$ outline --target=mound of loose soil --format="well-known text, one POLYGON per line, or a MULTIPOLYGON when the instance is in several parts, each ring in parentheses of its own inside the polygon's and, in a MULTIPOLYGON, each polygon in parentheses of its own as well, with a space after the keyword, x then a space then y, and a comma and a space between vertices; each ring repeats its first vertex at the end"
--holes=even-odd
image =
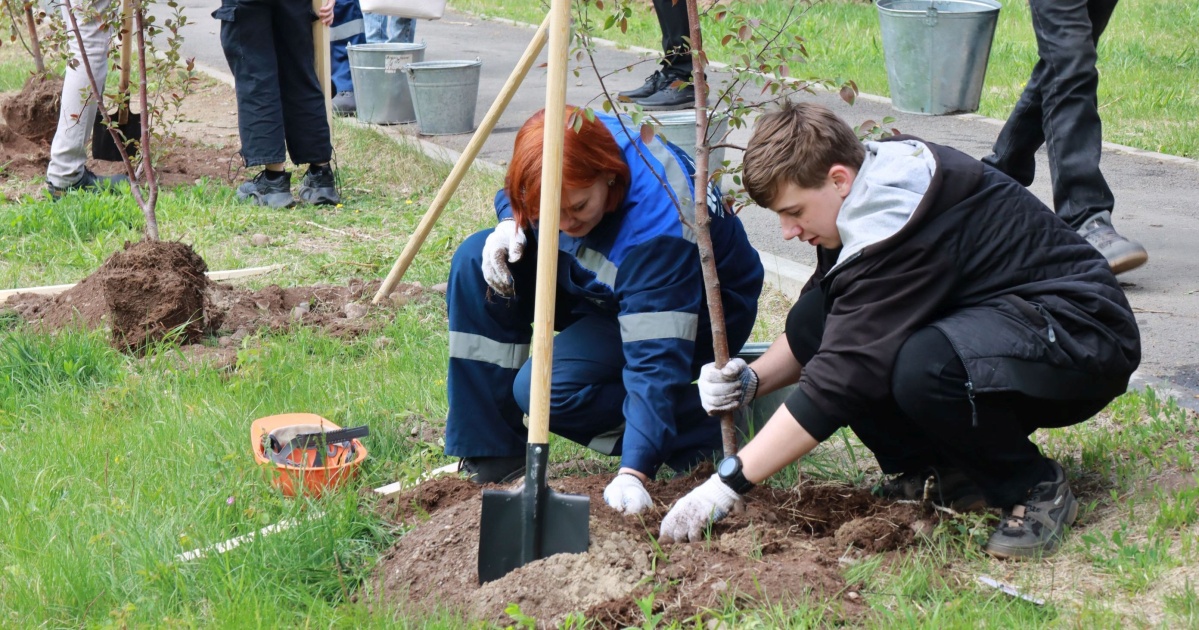
POLYGON ((519 604, 522 612, 551 628, 576 610, 608 627, 638 626, 645 620, 637 601, 653 594, 653 612, 663 614, 665 620, 685 620, 708 608, 719 608, 728 601, 824 603, 835 616, 851 618, 863 610, 860 596, 843 580, 839 559, 846 554, 889 551, 912 545, 918 531, 925 531, 938 516, 924 513, 921 506, 880 501, 866 491, 839 485, 804 484, 790 492, 761 487, 751 492, 746 510, 716 523, 709 542, 665 545, 659 554, 654 540, 667 508, 711 474, 710 465, 692 476, 648 484, 656 508, 639 516, 623 516, 608 508, 602 498, 608 475, 551 480, 554 490, 591 497, 590 549, 587 553, 552 556, 518 568, 501 579, 479 586, 477 570, 481 499, 479 487, 457 478, 437 479, 379 503, 378 509, 385 518, 415 526, 388 551, 372 579, 383 603, 407 610, 456 609, 477 620, 512 623, 503 611, 510 602, 519 604))
POLYGON ((142 241, 126 244, 123 250, 112 255, 95 273, 62 294, 51 297, 19 294, 10 298, 8 304, 26 319, 36 321, 42 330, 53 330, 72 325, 93 327, 105 324, 112 328, 114 345, 124 349, 136 349, 163 338, 173 331, 178 331, 180 342, 187 343, 198 341, 206 328, 205 307, 207 280, 205 262, 190 246, 179 242, 142 241))
MULTIPOLYGON (((10 297, 5 305, 46 333, 69 326, 96 328, 107 326, 112 329, 114 346, 134 351, 177 331, 180 344, 196 344, 209 334, 218 336, 218 345, 225 349, 260 329, 277 330, 296 325, 317 326, 339 336, 352 337, 385 324, 386 319, 366 317, 373 310, 392 308, 445 291, 439 286, 427 291, 420 283, 399 284, 388 300, 377 306, 368 304, 381 283, 352 280, 346 286, 320 285, 282 289, 275 284, 254 292, 211 281, 205 276, 206 262, 184 243, 140 241, 111 256, 97 271, 64 293, 54 296, 21 293, 10 297)), ((210 355, 214 352, 195 352, 196 356, 210 355)))
POLYGON ((38 76, 31 76, 24 85, 21 91, 8 99, 0 109, 9 128, 15 133, 34 143, 49 145, 57 129, 63 81, 60 77, 50 78, 38 76))
POLYGON ((9 128, 7 124, 0 123, 0 170, 0 177, 15 175, 22 177, 32 174, 44 174, 48 162, 49 153, 48 149, 23 137, 9 128))

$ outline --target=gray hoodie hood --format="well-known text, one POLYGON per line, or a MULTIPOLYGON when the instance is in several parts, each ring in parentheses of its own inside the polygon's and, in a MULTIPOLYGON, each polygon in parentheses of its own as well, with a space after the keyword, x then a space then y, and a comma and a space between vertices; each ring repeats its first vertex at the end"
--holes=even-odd
POLYGON ((908 223, 927 191, 936 168, 936 159, 926 145, 916 140, 864 143, 867 154, 848 195, 843 202, 836 223, 842 242, 842 249, 833 270, 864 248, 893 236, 908 223))

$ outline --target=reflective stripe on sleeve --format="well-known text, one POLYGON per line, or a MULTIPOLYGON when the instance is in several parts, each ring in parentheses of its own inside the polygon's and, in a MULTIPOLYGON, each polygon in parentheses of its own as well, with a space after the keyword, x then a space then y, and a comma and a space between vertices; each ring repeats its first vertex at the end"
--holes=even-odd
POLYGON ((657 312, 655 313, 639 313, 619 316, 620 329, 622 342, 626 343, 654 339, 681 339, 694 342, 697 334, 699 318, 697 314, 678 312, 657 312))
POLYGON ((618 267, 611 261, 598 251, 584 247, 581 247, 576 255, 576 259, 581 266, 596 274, 596 279, 610 287, 615 287, 615 284, 618 272, 618 267))
POLYGON ((673 152, 664 144, 660 141, 655 140, 648 145, 650 152, 663 166, 667 182, 678 197, 681 210, 681 217, 689 217, 688 221, 681 221, 682 227, 682 237, 692 243, 696 243, 696 236, 691 225, 694 215, 694 201, 691 194, 692 178, 683 170, 673 152))

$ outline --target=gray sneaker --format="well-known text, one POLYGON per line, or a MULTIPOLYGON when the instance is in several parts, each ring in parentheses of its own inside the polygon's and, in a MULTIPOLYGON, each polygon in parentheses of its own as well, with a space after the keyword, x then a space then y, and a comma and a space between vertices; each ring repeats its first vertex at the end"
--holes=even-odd
POLYGON ((47 192, 49 197, 56 202, 68 193, 73 191, 96 192, 116 192, 118 184, 129 182, 127 175, 100 176, 85 168, 82 177, 76 182, 67 186, 59 187, 47 182, 47 192))
POLYGON ((266 169, 251 180, 240 185, 237 190, 237 198, 241 201, 276 208, 287 208, 295 205, 296 201, 290 190, 291 186, 290 173, 284 172, 283 177, 271 179, 266 176, 266 169))
POLYGON ((353 91, 338 92, 331 100, 331 106, 334 113, 339 116, 352 116, 356 114, 356 99, 353 91))
POLYGON ((320 167, 311 165, 301 181, 298 191, 298 195, 303 202, 314 205, 336 205, 342 203, 337 188, 334 173, 331 167, 327 165, 320 167))
POLYGON ((1078 231, 1088 242, 1106 258, 1114 274, 1119 274, 1136 268, 1148 261, 1148 253, 1142 245, 1119 234, 1112 225, 1110 211, 1103 211, 1088 219, 1078 231))
POLYGON ((1078 511, 1078 503, 1069 486, 1062 468, 1055 460, 1046 460, 1051 468, 1052 478, 1039 483, 1029 490, 1025 502, 1004 510, 1000 524, 985 546, 986 552, 1000 559, 1012 558, 1019 559, 1044 557, 1053 554, 1058 548, 1065 529, 1074 522, 1078 511))

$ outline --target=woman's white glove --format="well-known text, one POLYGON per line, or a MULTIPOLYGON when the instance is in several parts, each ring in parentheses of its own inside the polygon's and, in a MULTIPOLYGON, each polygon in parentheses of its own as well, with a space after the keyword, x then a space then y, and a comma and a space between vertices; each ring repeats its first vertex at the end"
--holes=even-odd
POLYGON ((723 368, 717 369, 714 362, 702 366, 698 382, 701 404, 709 414, 732 411, 751 402, 755 396, 758 384, 758 375, 743 359, 733 358, 727 362, 723 368))
POLYGON ((485 240, 482 255, 482 270, 485 281, 496 292, 502 295, 510 295, 514 294, 513 279, 507 263, 516 263, 521 259, 526 242, 525 233, 513 219, 503 219, 485 240))
POLYGON ((653 506, 652 499, 639 478, 631 474, 623 473, 617 475, 604 490, 603 496, 606 503, 616 511, 626 514, 637 514, 653 506))
POLYGON ((727 516, 741 500, 741 496, 726 485, 717 475, 713 474, 707 481, 678 501, 671 509, 663 520, 660 528, 659 541, 664 543, 702 540, 704 531, 709 525, 727 516))

